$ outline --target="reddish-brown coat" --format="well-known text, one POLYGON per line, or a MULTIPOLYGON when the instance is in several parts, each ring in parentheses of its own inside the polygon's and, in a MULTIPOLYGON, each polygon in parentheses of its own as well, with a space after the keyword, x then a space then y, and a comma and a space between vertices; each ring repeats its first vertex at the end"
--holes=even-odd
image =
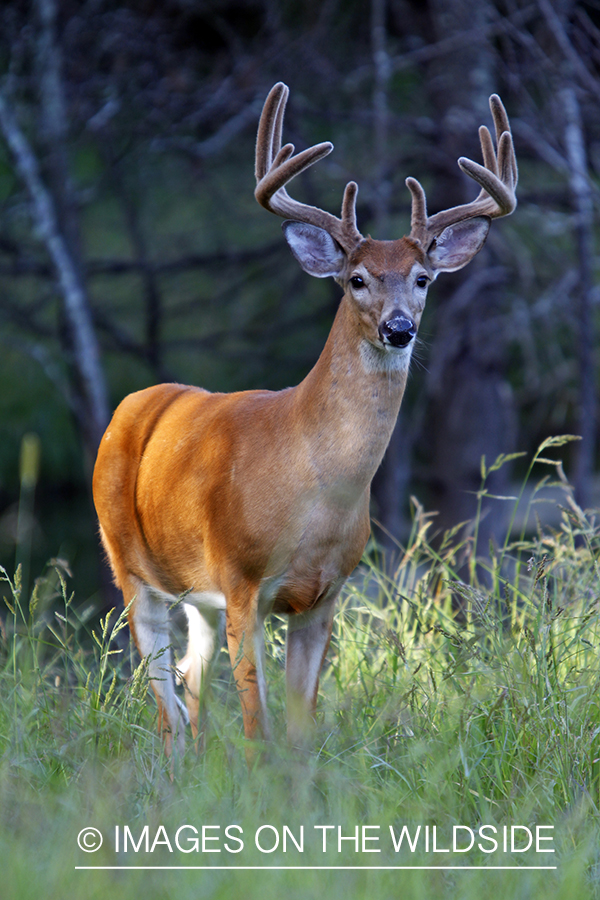
POLYGON ((467 264, 484 243, 491 219, 514 210, 517 173, 507 117, 498 97, 491 97, 499 155, 486 128, 481 133, 485 167, 461 158, 460 164, 483 188, 475 202, 427 218, 424 191, 413 178, 406 181, 413 195, 410 237, 388 242, 361 238, 355 219, 356 185, 351 182, 345 190, 341 219, 291 199, 284 188, 288 180, 333 149, 326 143, 293 156, 292 146, 281 148, 281 130, 288 89, 278 83, 266 98, 257 141, 257 199, 268 209, 293 220, 283 225, 287 241, 304 270, 318 277, 333 275, 345 291, 324 349, 313 369, 297 387, 278 392, 254 391, 224 395, 177 385, 162 385, 128 396, 118 408, 99 448, 93 484, 102 537, 118 583, 130 608, 129 621, 140 653, 149 659, 149 676, 158 701, 160 723, 169 753, 174 739, 183 747, 182 721, 171 678, 166 597, 193 590, 195 606, 188 614, 190 641, 182 665, 186 679, 186 702, 193 731, 197 734, 200 685, 213 644, 203 633, 222 597, 226 602, 228 648, 240 695, 247 738, 268 733, 261 635, 263 618, 271 609, 290 613, 287 652, 288 734, 295 743, 303 740, 314 711, 319 675, 331 632, 334 602, 343 582, 358 563, 369 535, 369 487, 390 439, 405 388, 411 349, 424 307, 428 284, 442 271, 453 271, 467 264))

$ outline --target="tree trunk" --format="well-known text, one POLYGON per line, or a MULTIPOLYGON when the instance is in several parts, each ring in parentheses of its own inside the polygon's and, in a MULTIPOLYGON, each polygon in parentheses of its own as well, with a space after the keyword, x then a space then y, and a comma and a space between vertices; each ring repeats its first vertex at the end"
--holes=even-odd
POLYGON ((579 421, 578 432, 582 437, 578 447, 573 480, 576 499, 581 507, 586 508, 591 505, 591 493, 595 454, 596 432, 596 385, 594 352, 595 342, 593 320, 593 275, 592 270, 594 249, 593 240, 593 204, 588 175, 585 145, 580 110, 575 89, 571 86, 562 89, 561 98, 565 112, 565 142, 570 171, 571 202, 575 220, 575 232, 579 273, 578 346, 579 384, 579 421))
MULTIPOLYGON (((513 450, 516 437, 516 420, 510 388, 505 376, 506 348, 492 322, 502 302, 501 270, 489 268, 492 254, 485 248, 472 269, 435 287, 437 307, 427 386, 428 402, 421 443, 432 468, 430 506, 440 513, 434 524, 441 534, 458 523, 473 519, 477 511, 477 493, 481 483, 481 457, 490 465, 499 455, 513 450)), ((431 64, 430 90, 442 135, 440 142, 448 168, 435 174, 436 193, 430 206, 433 210, 474 199, 474 185, 460 176, 456 161, 459 156, 472 156, 479 161, 481 153, 477 136, 478 125, 490 122, 488 96, 495 90, 492 49, 484 42, 475 42, 459 54, 451 53, 431 64)), ((430 0, 434 30, 439 38, 487 24, 490 6, 481 0, 430 0)), ((486 553, 492 537, 501 538, 505 517, 499 502, 484 501, 478 529, 479 541, 473 552, 486 553)), ((497 471, 488 487, 495 493, 508 493, 509 466, 497 471)))
POLYGON ((67 148, 68 127, 61 71, 61 55, 56 36, 56 0, 36 0, 40 28, 37 59, 40 100, 40 129, 42 142, 46 149, 46 173, 48 188, 43 183, 37 162, 23 135, 18 136, 16 121, 12 119, 13 150, 19 169, 34 203, 35 216, 54 265, 62 297, 66 328, 67 350, 72 359, 73 391, 76 398, 75 409, 85 450, 87 471, 91 471, 99 442, 109 422, 109 407, 105 377, 100 358, 100 351, 93 324, 80 244, 80 224, 72 184, 67 148))
MULTIPOLYGON (((389 112, 388 97, 391 69, 386 40, 386 22, 387 0, 371 0, 371 41, 374 69, 373 104, 373 156, 375 164, 375 237, 382 240, 389 239, 389 213, 391 184, 390 173, 389 129, 389 112)), ((410 441, 401 410, 382 464, 373 481, 374 514, 377 538, 391 560, 397 547, 397 543, 405 530, 405 517, 403 511, 406 504, 406 493, 410 470, 410 441)))

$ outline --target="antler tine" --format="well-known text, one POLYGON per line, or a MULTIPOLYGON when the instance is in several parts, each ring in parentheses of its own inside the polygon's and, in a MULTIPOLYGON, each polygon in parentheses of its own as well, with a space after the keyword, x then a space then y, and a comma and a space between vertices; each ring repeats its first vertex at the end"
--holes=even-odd
MULTIPOLYGON (((485 126, 480 126, 479 131, 480 143, 485 167, 498 177, 498 162, 492 138, 489 129, 485 126)), ((501 135, 496 135, 496 142, 498 145, 501 135)))
POLYGON ((405 183, 411 192, 412 196, 411 217, 411 236, 415 237, 427 228, 427 216, 426 197, 424 189, 418 180, 412 177, 405 178, 405 183))
POLYGON ((511 133, 511 130, 507 113, 499 95, 493 93, 488 100, 494 123, 497 143, 499 142, 501 135, 505 132, 511 133))
POLYGON ((518 172, 508 117, 499 96, 493 93, 489 101, 495 129, 497 150, 495 150, 491 135, 487 127, 481 126, 479 133, 484 165, 463 157, 458 160, 459 167, 479 184, 481 189, 476 199, 470 203, 457 206, 427 217, 424 189, 416 179, 407 179, 406 183, 412 193, 411 237, 418 240, 426 247, 448 226, 472 217, 483 216, 494 218, 512 214, 517 204, 515 192, 518 178, 518 172))
POLYGON ((257 181, 263 177, 268 172, 272 165, 274 156, 280 151, 281 143, 283 117, 289 93, 288 87, 280 81, 271 90, 264 104, 257 135, 255 167, 255 173, 257 181))
POLYGON ((341 219, 316 207, 298 202, 288 195, 285 185, 297 175, 330 153, 334 146, 329 142, 323 142, 294 155, 295 147, 291 144, 281 145, 283 121, 289 90, 287 86, 280 82, 271 89, 263 107, 257 135, 255 173, 257 182, 255 196, 260 205, 277 215, 323 228, 349 253, 364 239, 356 227, 355 201, 358 188, 354 182, 350 182, 345 188, 341 219))

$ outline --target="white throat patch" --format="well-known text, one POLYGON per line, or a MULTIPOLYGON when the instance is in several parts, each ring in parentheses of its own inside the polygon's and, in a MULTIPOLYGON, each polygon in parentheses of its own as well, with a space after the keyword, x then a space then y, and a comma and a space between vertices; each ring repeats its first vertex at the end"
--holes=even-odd
POLYGON ((366 374, 408 372, 414 341, 404 348, 396 348, 389 346, 380 349, 364 339, 360 341, 360 358, 366 374))

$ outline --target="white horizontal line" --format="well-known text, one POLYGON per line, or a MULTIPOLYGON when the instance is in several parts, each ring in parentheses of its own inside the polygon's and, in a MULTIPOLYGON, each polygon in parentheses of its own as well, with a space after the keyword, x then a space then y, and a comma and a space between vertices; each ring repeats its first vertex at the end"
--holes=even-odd
POLYGON ((252 870, 304 870, 308 871, 323 870, 361 870, 378 871, 401 870, 481 870, 485 871, 500 870, 556 870, 558 866, 528 866, 524 865, 504 866, 472 866, 448 865, 428 866, 424 865, 386 866, 281 866, 274 865, 268 866, 220 866, 216 865, 198 866, 76 866, 74 870, 217 870, 221 871, 252 870))

